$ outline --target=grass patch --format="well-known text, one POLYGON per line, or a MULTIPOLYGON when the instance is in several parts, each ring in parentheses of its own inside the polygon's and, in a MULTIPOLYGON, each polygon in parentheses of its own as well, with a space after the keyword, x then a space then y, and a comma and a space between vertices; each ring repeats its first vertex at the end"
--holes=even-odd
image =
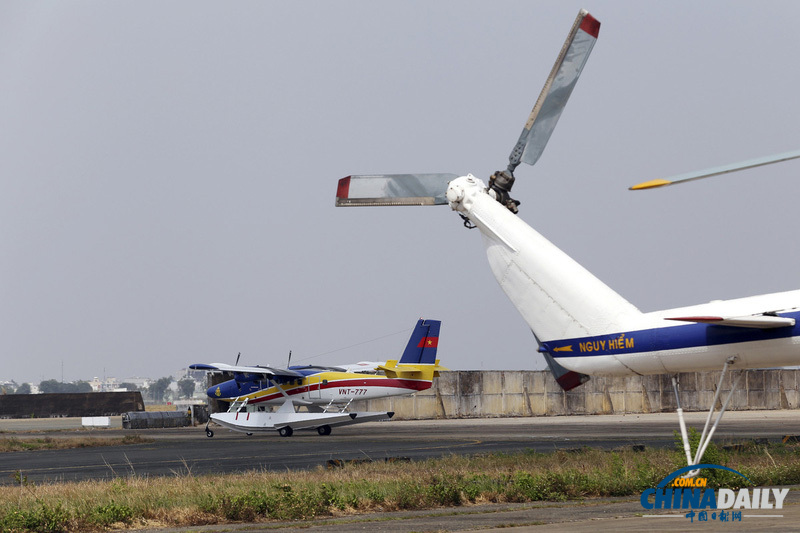
POLYGON ((14 437, 0 438, 0 452, 47 450, 92 447, 128 445, 151 443, 155 440, 151 438, 145 438, 138 435, 128 435, 121 437, 97 437, 83 436, 63 438, 42 437, 40 438, 18 438, 14 437))
MULTIPOLYGON (((497 502, 565 501, 595 497, 636 495, 656 485, 662 478, 683 465, 682 452, 658 449, 607 451, 586 448, 578 451, 559 451, 546 454, 527 452, 473 456, 455 456, 410 463, 380 463, 348 464, 341 468, 291 472, 252 472, 247 474, 195 476, 187 473, 169 477, 119 477, 113 480, 37 485, 28 482, 20 472, 14 479, 15 485, 0 487, 0 531, 94 531, 132 527, 183 527, 239 521, 302 520, 325 516, 341 516, 367 512, 438 508, 497 502)), ((800 444, 753 445, 729 451, 715 448, 712 456, 723 464, 742 472, 757 484, 776 486, 800 483, 800 444)), ((741 483, 741 479, 715 479, 711 471, 707 476, 711 484, 741 483)))

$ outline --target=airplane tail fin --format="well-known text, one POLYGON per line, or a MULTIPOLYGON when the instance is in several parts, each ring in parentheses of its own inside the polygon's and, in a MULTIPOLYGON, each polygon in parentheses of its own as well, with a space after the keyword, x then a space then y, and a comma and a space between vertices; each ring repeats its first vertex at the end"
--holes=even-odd
POLYGON ((435 360, 437 351, 441 321, 419 319, 406 347, 399 361, 400 364, 433 364, 435 360))
POLYGON ((410 379, 418 379, 430 381, 439 375, 439 371, 448 370, 438 364, 440 360, 436 359, 441 321, 419 319, 406 347, 399 361, 395 360, 390 360, 377 368, 383 371, 388 377, 410 379))

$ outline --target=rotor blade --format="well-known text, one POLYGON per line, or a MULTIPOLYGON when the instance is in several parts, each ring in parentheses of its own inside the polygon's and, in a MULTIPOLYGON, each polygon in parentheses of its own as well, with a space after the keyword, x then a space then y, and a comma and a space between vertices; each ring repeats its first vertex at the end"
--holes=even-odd
POLYGON ((599 33, 600 23, 585 10, 581 10, 575 21, 528 119, 516 145, 509 156, 509 168, 512 172, 522 162, 532 165, 536 163, 544 149, 555 127, 587 60, 599 33))
POLYGON ((758 158, 727 165, 679 175, 666 179, 655 179, 632 186, 628 190, 640 190, 656 188, 691 181, 733 172, 785 161, 793 159, 800 158, 800 150, 758 158))
POLYGON ((433 173, 435 174, 402 174, 380 175, 355 175, 346 177, 339 180, 337 191, 336 206, 378 206, 425 205, 444 205, 448 203, 445 194, 449 182, 458 177, 458 174, 433 173))

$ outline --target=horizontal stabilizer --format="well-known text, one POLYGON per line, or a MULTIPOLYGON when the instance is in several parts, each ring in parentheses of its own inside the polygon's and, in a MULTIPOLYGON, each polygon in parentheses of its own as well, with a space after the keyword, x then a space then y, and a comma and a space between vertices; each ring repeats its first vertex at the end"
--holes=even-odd
POLYGON ((395 360, 388 360, 385 364, 378 367, 378 370, 383 371, 387 377, 405 379, 414 379, 431 380, 435 377, 438 377, 440 372, 450 370, 440 365, 438 358, 434 364, 400 364, 395 360))
POLYGON ((762 329, 766 329, 786 327, 793 327, 796 323, 795 319, 771 315, 751 315, 753 316, 731 317, 707 316, 681 317, 665 318, 668 320, 701 323, 725 326, 762 329))
POLYGON ((459 176, 455 174, 427 174, 356 175, 349 176, 339 180, 337 191, 336 206, 365 206, 446 205, 448 202, 445 195, 449 182, 459 176))

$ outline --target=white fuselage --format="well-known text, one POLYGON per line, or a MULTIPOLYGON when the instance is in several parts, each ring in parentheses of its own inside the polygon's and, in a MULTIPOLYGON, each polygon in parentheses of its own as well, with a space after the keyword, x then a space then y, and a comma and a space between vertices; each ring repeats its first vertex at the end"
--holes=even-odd
POLYGON ((232 400, 242 401, 246 399, 249 406, 260 405, 282 405, 287 398, 306 404, 317 405, 344 404, 354 400, 368 400, 410 394, 430 388, 432 384, 431 380, 420 379, 394 378, 379 375, 344 372, 326 371, 305 376, 300 383, 292 385, 281 385, 281 391, 275 386, 265 387, 245 395, 228 398, 232 400))
POLYGON ((469 175, 452 180, 447 191, 447 197, 451 207, 468 217, 482 233, 491 269, 500 285, 530 327, 540 344, 540 350, 549 353, 566 369, 590 375, 627 375, 673 373, 718 369, 732 357, 737 368, 757 368, 800 365, 800 326, 765 329, 745 328, 670 321, 669 318, 701 316, 743 316, 767 313, 800 319, 800 290, 725 301, 644 314, 490 196, 481 180, 469 175))

